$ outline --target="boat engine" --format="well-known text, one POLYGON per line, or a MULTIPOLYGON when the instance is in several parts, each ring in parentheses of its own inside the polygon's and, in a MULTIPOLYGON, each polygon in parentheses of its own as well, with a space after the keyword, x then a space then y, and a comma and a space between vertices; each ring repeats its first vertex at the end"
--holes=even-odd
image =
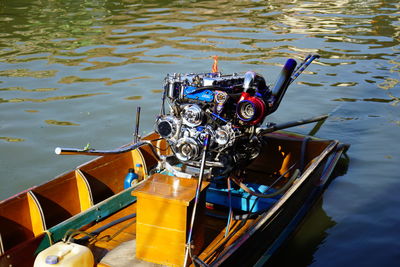
POLYGON ((211 167, 222 167, 228 171, 236 166, 255 158, 259 153, 260 141, 255 134, 256 127, 260 126, 273 104, 274 98, 262 75, 250 71, 242 75, 234 74, 228 75, 223 75, 219 72, 215 73, 199 73, 167 75, 165 79, 163 104, 161 115, 157 118, 155 130, 168 141, 177 159, 188 165, 198 166, 205 137, 209 135, 209 147, 206 164, 211 167), (170 109, 169 113, 165 113, 165 100, 169 103, 170 109))
MULTIPOLYGON (((310 53, 296 69, 297 62, 293 59, 287 60, 274 86, 270 88, 262 75, 252 71, 241 74, 236 73, 225 75, 218 71, 217 60, 215 56, 212 72, 183 74, 178 72, 165 77, 164 90, 160 115, 156 119, 155 131, 167 141, 173 153, 173 157, 167 157, 175 164, 178 160, 186 166, 198 167, 204 163, 206 167, 220 170, 224 175, 230 172, 235 168, 239 168, 259 155, 263 135, 277 130, 322 120, 324 116, 301 121, 287 123, 280 125, 273 124, 266 128, 261 126, 266 116, 276 111, 288 87, 318 55, 310 53), (170 106, 167 114, 166 105, 170 106)), ((134 144, 125 148, 116 150, 75 149, 59 148, 55 149, 57 154, 73 154, 102 155, 115 154, 136 149, 144 145, 149 145, 157 159, 161 159, 151 142, 147 140, 139 140, 138 132, 140 108, 138 108, 134 144)))

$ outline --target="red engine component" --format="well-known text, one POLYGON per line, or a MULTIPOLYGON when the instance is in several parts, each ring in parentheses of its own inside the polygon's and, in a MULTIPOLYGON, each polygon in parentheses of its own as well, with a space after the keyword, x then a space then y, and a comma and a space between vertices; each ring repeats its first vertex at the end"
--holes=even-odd
POLYGON ((236 113, 239 119, 246 124, 251 125, 256 125, 263 121, 266 115, 266 105, 264 101, 260 98, 256 96, 253 96, 246 92, 242 92, 242 93, 237 105, 236 113))

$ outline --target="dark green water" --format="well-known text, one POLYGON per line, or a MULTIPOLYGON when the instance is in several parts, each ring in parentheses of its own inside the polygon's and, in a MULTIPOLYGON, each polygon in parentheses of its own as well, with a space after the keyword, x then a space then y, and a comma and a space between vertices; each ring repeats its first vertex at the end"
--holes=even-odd
MULTIPOLYGON (((284 62, 290 57, 300 60, 311 52, 321 54, 321 59, 315 63, 289 88, 278 111, 269 117, 268 121, 281 122, 333 112, 317 135, 326 138, 338 139, 352 145, 349 152, 350 164, 346 174, 335 179, 322 199, 294 238, 274 261, 277 266, 398 266, 400 261, 400 176, 397 168, 400 161, 400 39, 400 4, 396 1, 285 1, 117 1, 96 0, 77 1, 1 0, 0 8, 0 199, 4 199, 32 186, 42 183, 88 159, 83 157, 55 156, 53 151, 56 146, 75 147, 114 148, 131 141, 136 106, 142 106, 141 133, 152 131, 154 118, 159 109, 163 78, 167 73, 210 71, 213 55, 219 55, 219 69, 226 73, 254 70, 263 74, 269 83, 273 84, 284 62)), ((306 134, 308 127, 293 129, 306 134)))

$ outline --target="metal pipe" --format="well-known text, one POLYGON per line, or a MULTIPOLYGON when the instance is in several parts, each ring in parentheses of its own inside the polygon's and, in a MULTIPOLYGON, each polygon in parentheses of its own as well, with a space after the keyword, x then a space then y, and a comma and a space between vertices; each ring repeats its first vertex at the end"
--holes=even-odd
POLYGON ((297 64, 295 60, 293 59, 288 59, 284 66, 274 87, 271 92, 274 99, 273 100, 272 107, 269 108, 268 113, 273 113, 278 107, 290 83, 291 78, 294 70, 297 64))
POLYGON ((320 57, 318 54, 313 54, 309 56, 301 63, 301 68, 296 69, 296 70, 292 75, 290 80, 289 83, 290 84, 308 67, 311 63, 314 60, 320 57))
POLYGON ((196 191, 195 200, 192 212, 190 226, 189 232, 187 240, 186 249, 185 253, 184 264, 183 266, 186 267, 187 265, 189 253, 191 249, 191 241, 193 232, 193 228, 194 224, 198 201, 199 201, 202 182, 204 174, 204 170, 206 161, 206 155, 208 150, 210 134, 205 135, 204 143, 203 154, 202 156, 200 170, 197 186, 196 191))
POLYGON ((228 198, 229 208, 229 213, 227 221, 226 230, 225 228, 225 233, 224 237, 228 236, 230 226, 233 214, 232 204, 231 189, 231 180, 229 176, 227 179, 228 198))
POLYGON ((313 54, 308 54, 306 58, 298 65, 294 72, 295 73, 303 66, 312 55, 313 54))
POLYGON ((137 107, 136 118, 136 122, 134 136, 134 143, 137 143, 139 140, 139 131, 140 115, 141 107, 137 107))
POLYGON ((1 233, 0 236, 0 256, 3 256, 5 251, 4 252, 4 248, 1 233))
POLYGON ((143 140, 143 141, 138 142, 131 145, 116 149, 112 150, 104 150, 86 149, 66 148, 62 148, 58 147, 55 149, 55 153, 59 155, 82 155, 97 156, 101 156, 119 154, 131 151, 137 149, 142 146, 147 145, 149 145, 154 155, 157 159, 160 162, 160 158, 154 146, 151 142, 147 140, 143 140))
POLYGON ((257 134, 258 136, 273 132, 279 130, 288 128, 292 127, 306 124, 316 122, 327 119, 328 117, 328 115, 319 115, 321 116, 317 116, 306 119, 279 124, 273 125, 271 127, 265 128, 261 128, 257 129, 257 134))

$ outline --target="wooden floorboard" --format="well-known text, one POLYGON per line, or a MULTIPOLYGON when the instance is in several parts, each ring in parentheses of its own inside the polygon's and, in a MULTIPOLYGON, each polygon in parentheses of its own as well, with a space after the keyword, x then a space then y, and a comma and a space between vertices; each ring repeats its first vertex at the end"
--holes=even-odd
MULTIPOLYGON (((136 218, 132 218, 113 226, 105 230, 97 236, 96 240, 91 240, 88 245, 92 250, 99 267, 117 267, 140 266, 161 266, 156 264, 144 262, 135 258, 136 248, 136 218), (123 231, 110 240, 105 239, 114 235, 124 227, 123 231)), ((203 260, 206 259, 205 262, 209 262, 221 253, 250 227, 254 222, 254 220, 248 220, 245 225, 241 225, 240 221, 234 221, 232 222, 228 236, 233 236, 228 240, 224 238, 226 223, 226 219, 219 219, 205 215, 204 225, 205 229, 205 245, 203 250, 198 257, 203 260)), ((136 212, 136 202, 126 208, 114 214, 95 225, 85 229, 85 232, 90 233, 103 226, 118 219, 136 212)), ((80 235, 75 238, 80 238, 85 235, 80 235)))

